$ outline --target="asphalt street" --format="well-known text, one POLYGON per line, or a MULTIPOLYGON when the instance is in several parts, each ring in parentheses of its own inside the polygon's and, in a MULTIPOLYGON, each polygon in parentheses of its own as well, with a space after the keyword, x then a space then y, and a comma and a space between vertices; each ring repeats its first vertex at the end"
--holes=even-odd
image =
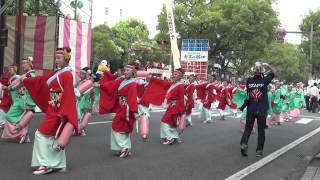
MULTIPOLYGON (((194 125, 186 129, 182 136, 183 143, 168 146, 160 144, 160 120, 164 110, 160 108, 154 108, 151 116, 150 131, 151 129, 150 139, 144 143, 136 132, 132 133, 132 157, 122 159, 113 155, 110 151, 110 141, 111 115, 94 115, 92 120, 86 131, 87 137, 73 137, 67 149, 67 171, 63 173, 54 173, 39 177, 33 176, 30 166, 33 143, 19 144, 0 141, 0 180, 30 179, 91 180, 166 180, 220 180, 225 179, 256 162, 314 130, 320 127, 320 114, 315 114, 304 112, 300 118, 284 123, 280 126, 273 126, 266 130, 266 142, 263 157, 257 158, 255 154, 257 135, 253 134, 249 140, 249 157, 241 157, 239 146, 241 135, 239 118, 232 116, 227 116, 225 121, 218 120, 213 116, 214 122, 210 124, 202 124, 196 112, 193 118, 194 125)), ((310 158, 320 152, 320 132, 313 136, 251 174, 244 178, 250 180, 261 180, 300 179, 310 158)), ((34 133, 43 117, 43 114, 36 114, 31 123, 29 129, 31 140, 33 142, 34 133)))

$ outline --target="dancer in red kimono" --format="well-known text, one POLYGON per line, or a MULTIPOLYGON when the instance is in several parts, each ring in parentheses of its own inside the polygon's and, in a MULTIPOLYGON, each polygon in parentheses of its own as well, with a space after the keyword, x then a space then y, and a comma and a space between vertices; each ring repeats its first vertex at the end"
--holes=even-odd
POLYGON ((187 97, 186 106, 186 117, 188 121, 188 126, 192 126, 192 120, 191 118, 192 110, 194 107, 194 95, 195 87, 194 80, 195 82, 194 76, 190 76, 189 79, 189 84, 186 86, 185 93, 187 97))
POLYGON ((160 137, 164 140, 162 144, 168 145, 172 144, 180 139, 179 134, 176 128, 177 128, 178 122, 185 113, 185 101, 184 97, 185 91, 185 84, 181 80, 184 74, 183 69, 178 69, 173 72, 172 81, 162 80, 154 77, 150 80, 148 89, 145 93, 143 98, 151 104, 160 105, 165 101, 168 106, 166 111, 162 118, 160 133, 160 137))
POLYGON ((214 75, 210 76, 209 77, 209 82, 205 84, 200 85, 200 86, 204 86, 204 95, 202 100, 203 106, 201 110, 200 111, 200 119, 204 120, 203 121, 203 123, 211 123, 212 121, 212 115, 211 106, 214 101, 215 101, 216 97, 217 94, 215 89, 217 88, 215 86, 216 76, 214 75))
POLYGON ((71 72, 73 70, 68 65, 71 58, 71 49, 66 47, 64 48, 59 48, 56 52, 56 60, 55 62, 58 69, 52 73, 45 75, 23 79, 22 80, 25 86, 28 90, 32 98, 39 108, 45 113, 45 117, 35 134, 31 166, 35 169, 33 173, 35 175, 39 175, 46 174, 53 171, 66 171, 66 158, 64 149, 66 146, 68 141, 74 130, 78 131, 78 122, 76 106, 76 100, 73 85, 73 76, 71 72))
MULTIPOLYGON (((201 112, 203 108, 203 103, 205 99, 206 95, 205 93, 206 91, 206 87, 209 82, 204 82, 196 81, 199 83, 195 86, 196 90, 197 98, 197 103, 200 111, 201 112)), ((200 117, 199 117, 201 120, 201 113, 200 113, 200 117)))
MULTIPOLYGON (((225 116, 224 118, 226 108, 227 106, 229 107, 231 112, 235 114, 237 111, 236 106, 232 101, 234 91, 235 93, 235 88, 226 81, 225 80, 222 84, 221 95, 220 93, 219 99, 219 103, 218 108, 221 118, 221 120, 225 120, 225 116)), ((219 89, 218 91, 219 93, 220 88, 217 89, 219 89)))
POLYGON ((104 99, 101 98, 100 104, 100 108, 103 108, 103 113, 110 113, 114 112, 116 113, 112 122, 111 137, 111 150, 116 151, 118 155, 122 158, 126 157, 132 153, 130 152, 131 146, 131 142, 130 135, 132 132, 134 124, 138 116, 137 88, 137 84, 135 79, 136 75, 136 71, 133 66, 127 65, 129 66, 125 66, 125 78, 119 78, 115 80, 100 84, 101 96, 106 98, 104 99), (102 96, 103 93, 106 96, 102 96))
POLYGON ((4 127, 6 117, 6 114, 10 108, 10 107, 12 103, 12 99, 7 89, 4 88, 4 87, 9 85, 9 80, 4 78, 3 77, 0 81, 0 82, 2 85, 2 91, 0 95, 1 96, 0 111, 0 129, 3 129, 4 127))
MULTIPOLYGON (((138 110, 141 122, 144 119, 142 118, 146 118, 148 119, 147 121, 151 120, 150 119, 150 114, 149 110, 150 106, 150 103, 146 101, 142 98, 144 94, 148 87, 151 76, 147 76, 145 81, 139 80, 138 81, 138 102, 139 102, 138 106, 138 110)), ((148 137, 148 133, 144 132, 140 132, 141 135, 144 141, 146 141, 148 137)), ((136 123, 137 132, 139 132, 139 122, 136 123)), ((142 122, 140 126, 144 125, 142 124, 142 122)))

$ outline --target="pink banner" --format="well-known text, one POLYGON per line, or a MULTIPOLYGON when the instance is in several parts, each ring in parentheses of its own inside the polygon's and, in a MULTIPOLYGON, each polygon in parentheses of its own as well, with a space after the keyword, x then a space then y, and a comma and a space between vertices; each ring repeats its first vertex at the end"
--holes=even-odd
POLYGON ((75 77, 79 78, 81 68, 88 67, 90 66, 91 58, 91 24, 89 24, 73 20, 65 19, 61 17, 60 19, 59 17, 59 38, 58 47, 69 46, 71 49, 71 59, 69 65, 73 68, 75 77))

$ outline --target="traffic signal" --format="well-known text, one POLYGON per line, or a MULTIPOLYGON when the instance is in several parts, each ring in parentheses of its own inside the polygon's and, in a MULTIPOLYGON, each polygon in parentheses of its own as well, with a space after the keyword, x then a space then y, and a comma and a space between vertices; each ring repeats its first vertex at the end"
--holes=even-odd
POLYGON ((166 40, 157 40, 157 42, 158 44, 163 45, 168 44, 168 41, 166 40))

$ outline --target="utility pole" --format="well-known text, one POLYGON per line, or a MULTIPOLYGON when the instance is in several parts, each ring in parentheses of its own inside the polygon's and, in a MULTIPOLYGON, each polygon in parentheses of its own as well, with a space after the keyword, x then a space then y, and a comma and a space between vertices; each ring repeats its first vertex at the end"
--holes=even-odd
POLYGON ((74 9, 75 7, 74 14, 74 19, 77 20, 77 12, 78 0, 73 1, 75 2, 74 9))
MULTIPOLYGON (((313 54, 313 34, 314 36, 313 27, 313 23, 311 23, 310 38, 310 63, 312 64, 313 54)), ((313 66, 312 66, 311 73, 311 78, 313 75, 313 66)))
POLYGON ((40 2, 40 0, 35 0, 35 12, 36 16, 39 16, 40 2))
MULTIPOLYGON (((4 41, 2 42, 7 41, 4 39, 7 39, 6 34, 3 32, 5 32, 5 28, 4 15, 6 13, 2 13, 1 15, 0 13, 0 41, 4 41)), ((4 75, 3 74, 4 58, 4 50, 6 45, 5 45, 6 43, 1 44, 3 43, 1 42, 0 49, 0 76, 4 75)), ((0 0, 0 7, 3 7, 5 3, 5 0, 0 0)))
POLYGON ((89 20, 90 24, 90 28, 89 26, 91 33, 91 40, 90 38, 91 44, 90 42, 91 46, 90 48, 91 48, 90 66, 92 71, 90 72, 93 72, 94 68, 93 54, 92 52, 93 48, 92 37, 93 32, 92 25, 92 18, 93 10, 92 12, 93 8, 93 0, 91 0, 89 1, 90 5, 90 22, 89 20))
POLYGON ((20 73, 20 61, 23 54, 22 48, 21 47, 23 38, 22 29, 23 10, 24 8, 24 0, 19 0, 18 5, 18 30, 16 34, 16 45, 15 43, 16 49, 16 57, 15 61, 18 67, 18 73, 20 73))

